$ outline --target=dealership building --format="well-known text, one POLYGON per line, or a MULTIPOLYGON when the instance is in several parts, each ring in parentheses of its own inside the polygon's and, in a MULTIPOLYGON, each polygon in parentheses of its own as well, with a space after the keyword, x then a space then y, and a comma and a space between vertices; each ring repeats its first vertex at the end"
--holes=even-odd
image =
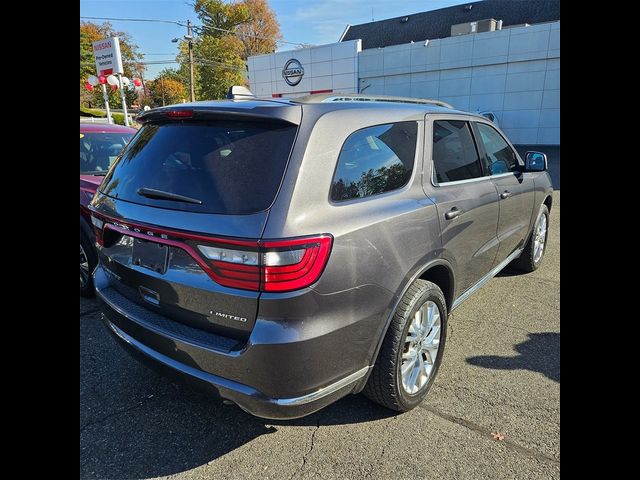
POLYGON ((493 113, 498 124, 515 144, 560 145, 560 0, 485 0, 358 25, 348 25, 337 43, 250 57, 247 63, 250 88, 258 98, 291 98, 316 93, 359 93, 440 99, 462 110, 493 113))

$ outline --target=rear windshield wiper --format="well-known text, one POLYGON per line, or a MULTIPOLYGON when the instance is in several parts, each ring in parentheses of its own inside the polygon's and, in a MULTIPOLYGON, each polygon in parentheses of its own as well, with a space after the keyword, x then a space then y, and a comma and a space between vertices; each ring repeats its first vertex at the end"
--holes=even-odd
POLYGON ((201 205, 203 203, 201 200, 177 194, 154 189, 146 188, 139 188, 137 191, 138 194, 145 197, 159 199, 172 200, 201 205))

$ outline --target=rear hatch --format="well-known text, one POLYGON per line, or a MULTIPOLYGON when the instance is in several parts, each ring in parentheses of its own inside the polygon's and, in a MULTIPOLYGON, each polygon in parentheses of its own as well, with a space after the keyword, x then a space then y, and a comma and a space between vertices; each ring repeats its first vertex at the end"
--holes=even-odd
POLYGON ((271 205, 274 201, 285 173, 301 116, 301 107, 271 102, 215 102, 213 106, 187 105, 176 108, 159 109, 145 116, 143 127, 123 152, 107 175, 91 205, 100 244, 100 260, 110 279, 110 287, 137 304, 173 320, 215 333, 240 339, 247 338, 255 322, 259 292, 259 243, 271 205))

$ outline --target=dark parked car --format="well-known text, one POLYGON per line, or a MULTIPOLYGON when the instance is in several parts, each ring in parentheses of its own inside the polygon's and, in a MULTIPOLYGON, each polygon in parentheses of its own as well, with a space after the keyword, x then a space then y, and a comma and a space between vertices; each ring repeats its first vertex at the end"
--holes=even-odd
POLYGON ((544 254, 553 193, 544 153, 528 152, 524 161, 499 129, 483 116, 455 110, 443 102, 401 98, 327 94, 288 100, 236 100, 176 105, 147 112, 138 118, 145 124, 110 170, 90 206, 101 260, 93 275, 104 319, 113 336, 135 356, 166 373, 195 382, 259 417, 292 418, 309 414, 350 393, 364 392, 369 398, 392 409, 405 412, 424 400, 442 360, 449 313, 509 263, 526 272, 538 269, 544 254))
POLYGON ((80 294, 84 296, 93 296, 94 292, 91 274, 97 263, 97 254, 94 246, 95 242, 89 212, 87 207, 108 169, 126 144, 137 131, 132 128, 117 125, 103 124, 86 124, 80 123, 80 294))

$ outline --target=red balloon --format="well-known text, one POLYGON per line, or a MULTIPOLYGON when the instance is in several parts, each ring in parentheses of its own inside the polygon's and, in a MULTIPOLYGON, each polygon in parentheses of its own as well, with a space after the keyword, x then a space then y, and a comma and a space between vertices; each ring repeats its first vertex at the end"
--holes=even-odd
POLYGON ((116 90, 118 89, 118 86, 116 85, 111 85, 111 89, 115 91, 116 90))
POLYGON ((99 78, 99 82, 100 84, 104 84, 107 83, 106 76, 102 75, 100 75, 99 78))
POLYGON ((85 88, 90 91, 93 90, 94 90, 94 86, 91 84, 87 82, 85 85, 85 88))
POLYGON ((141 80, 136 78, 133 80, 134 86, 138 87, 141 86, 141 80))

